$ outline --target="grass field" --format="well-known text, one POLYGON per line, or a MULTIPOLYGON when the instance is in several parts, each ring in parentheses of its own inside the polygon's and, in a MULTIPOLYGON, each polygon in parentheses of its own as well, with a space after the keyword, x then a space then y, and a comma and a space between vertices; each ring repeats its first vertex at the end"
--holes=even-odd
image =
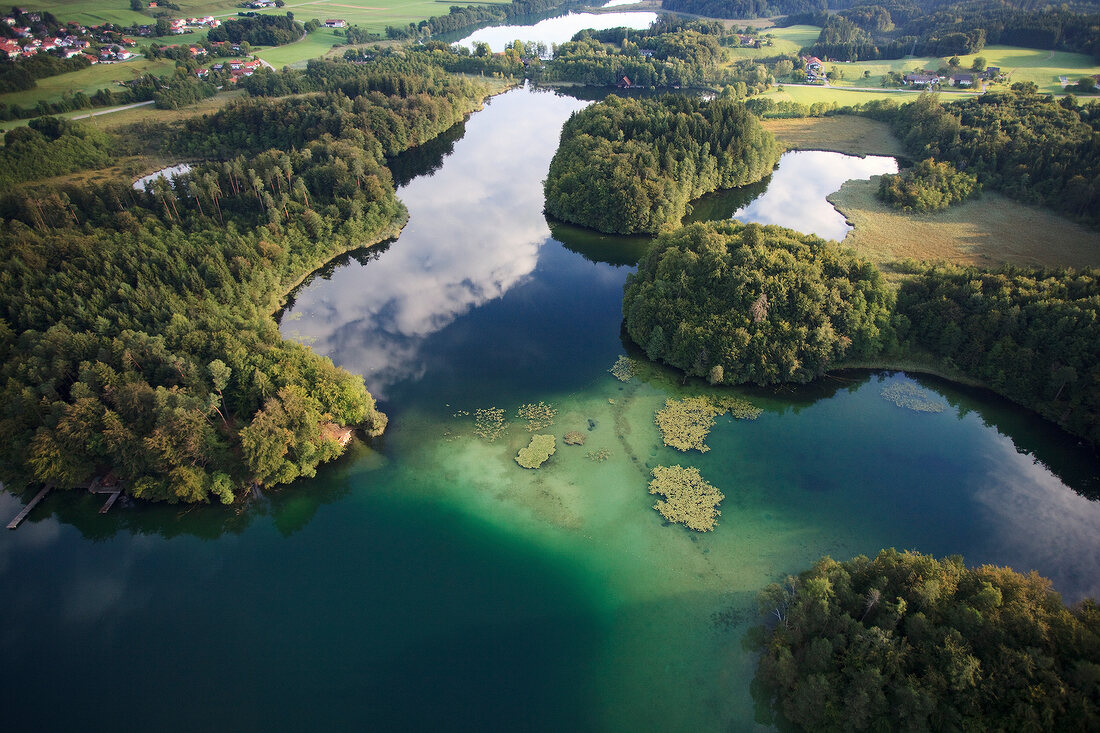
MULTIPOLYGON (((814 26, 800 25, 786 28, 771 27, 761 31, 763 35, 773 35, 773 45, 763 47, 759 49, 734 47, 728 49, 732 61, 748 58, 766 58, 781 55, 797 54, 802 47, 813 44, 820 33, 821 28, 814 26)), ((730 21, 733 26, 744 27, 740 21, 730 21)))
POLYGON ((84 69, 37 80, 37 86, 33 89, 0 95, 0 103, 26 107, 35 105, 40 100, 53 101, 61 99, 64 93, 82 91, 90 96, 104 87, 113 90, 117 87, 116 81, 126 81, 147 73, 165 76, 172 74, 175 68, 175 62, 170 60, 151 60, 143 58, 138 58, 130 61, 113 64, 97 64, 84 69))
MULTIPOLYGON (((979 56, 986 58, 986 66, 997 66, 1009 75, 1008 83, 1030 81, 1036 83, 1041 91, 1057 94, 1064 93, 1057 77, 1065 74, 1073 84, 1082 76, 1100 74, 1100 68, 1088 55, 1002 46, 989 46, 979 53, 960 57, 960 72, 968 71, 973 59, 979 56)), ((843 74, 843 78, 832 82, 838 85, 860 87, 870 89, 880 89, 881 82, 886 73, 893 71, 904 74, 919 69, 935 70, 947 66, 947 58, 919 57, 909 57, 904 59, 875 61, 825 63, 825 70, 829 71, 834 68, 843 74), (869 78, 864 78, 864 72, 869 72, 869 78)))
POLYGON ((772 119, 761 120, 762 125, 789 149, 812 150, 826 150, 861 156, 869 155, 904 156, 905 152, 900 142, 894 137, 885 123, 851 115, 842 115, 831 117, 818 118, 772 119))
POLYGON ((819 102, 830 103, 835 103, 841 106, 852 105, 885 98, 892 97, 901 102, 913 101, 918 97, 916 93, 906 90, 852 90, 813 86, 798 86, 787 84, 782 86, 782 92, 777 87, 764 95, 772 98, 778 101, 787 100, 809 105, 819 102))
POLYGON ((969 265, 994 266, 1005 263, 1059 267, 1100 266, 1100 235, 1047 210, 1024 205, 993 192, 984 192, 981 197, 936 213, 909 214, 898 211, 878 200, 875 195, 879 178, 868 181, 849 181, 828 198, 854 227, 842 243, 882 266, 903 258, 946 260, 969 265))

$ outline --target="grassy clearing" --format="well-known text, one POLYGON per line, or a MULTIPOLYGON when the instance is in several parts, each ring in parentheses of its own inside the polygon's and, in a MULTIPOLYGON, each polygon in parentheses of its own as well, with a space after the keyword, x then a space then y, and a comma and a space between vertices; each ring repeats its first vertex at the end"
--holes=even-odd
POLYGON ((957 263, 987 267, 1008 263, 1022 265, 1061 267, 1100 266, 1100 235, 1046 210, 1024 205, 992 192, 986 192, 979 198, 933 214, 907 214, 892 208, 875 198, 879 177, 867 181, 849 181, 828 198, 854 227, 842 243, 887 269, 890 262, 905 258, 945 260, 957 263))
POLYGON ((131 80, 144 74, 155 74, 159 76, 167 76, 174 72, 176 62, 169 60, 154 60, 139 58, 130 61, 112 64, 97 64, 81 70, 39 79, 35 88, 28 90, 0 95, 0 103, 25 107, 37 104, 40 100, 53 101, 60 100, 66 92, 73 93, 81 91, 90 96, 104 87, 113 91, 118 86, 117 82, 131 80))
MULTIPOLYGON (((747 58, 765 58, 783 55, 797 54, 802 47, 810 45, 817 39, 821 29, 815 26, 800 25, 786 28, 769 27, 762 31, 763 35, 773 35, 773 45, 763 47, 759 49, 734 47, 729 49, 731 60, 735 61, 747 58)), ((742 27, 749 23, 741 21, 730 21, 730 26, 742 27)))
MULTIPOLYGON (((1058 94, 1064 93, 1058 77, 1064 75, 1074 84, 1081 76, 1100 74, 1100 68, 1088 55, 1004 46, 989 46, 978 53, 960 57, 960 72, 968 72, 974 58, 984 57, 988 66, 997 66, 1010 75, 1008 83, 1027 81, 1036 83, 1041 91, 1058 94)), ((874 61, 826 63, 825 70, 835 69, 843 74, 843 78, 833 82, 839 85, 875 89, 880 88, 883 77, 889 72, 907 73, 919 69, 936 70, 948 66, 946 57, 908 57, 903 59, 874 61), (866 71, 870 74, 866 79, 863 75, 866 71)))
POLYGON ((319 28, 298 42, 257 52, 255 55, 278 68, 302 63, 310 59, 327 55, 332 49, 334 45, 344 44, 346 38, 341 34, 336 36, 336 29, 326 28, 319 28))
POLYGON ((762 125, 789 149, 812 150, 827 150, 862 156, 869 155, 904 156, 905 152, 900 142, 891 134, 888 124, 847 114, 833 117, 762 120, 762 125))

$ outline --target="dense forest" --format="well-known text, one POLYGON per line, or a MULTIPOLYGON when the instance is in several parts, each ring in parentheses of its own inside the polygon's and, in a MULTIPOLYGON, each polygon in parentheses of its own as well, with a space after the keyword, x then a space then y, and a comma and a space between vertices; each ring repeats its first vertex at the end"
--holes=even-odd
POLYGON ((678 226, 691 201, 708 192, 752 183, 768 176, 780 156, 780 147, 743 105, 725 96, 707 102, 682 96, 667 96, 656 99, 622 99, 611 94, 606 100, 573 115, 563 128, 560 146, 552 161, 545 185, 547 213, 555 218, 611 233, 656 232, 678 226))
MULTIPOLYGON (((404 219, 384 157, 427 139, 477 106, 487 91, 470 81, 408 89, 402 73, 347 65, 346 86, 361 75, 362 94, 327 93, 312 108, 301 99, 248 99, 184 126, 170 141, 177 154, 213 157, 172 182, 162 179, 140 192, 127 181, 21 189, 0 197, 2 263, 0 270, 0 382, 2 387, 0 471, 7 481, 33 481, 75 488, 111 470, 135 497, 172 501, 233 500, 250 482, 273 485, 312 475, 318 463, 340 454, 340 426, 358 426, 376 435, 386 422, 360 380, 299 345, 282 340, 271 315, 289 286, 338 253, 394 234, 404 219), (332 129, 318 113, 326 104, 344 123, 332 129)), ((64 135, 81 136, 78 123, 55 123, 64 135)))
POLYGON ((1092 227, 1100 226, 1100 105, 1077 106, 1071 98, 1059 100, 1024 91, 990 93, 951 104, 942 104, 935 95, 923 94, 912 104, 879 106, 867 109, 865 113, 888 121, 913 158, 949 162, 960 171, 976 177, 984 188, 995 189, 1024 202, 1047 206, 1092 227))
POLYGON ((759 597, 760 608, 775 624, 767 638, 757 676, 787 721, 810 731, 931 730, 1003 731, 1088 731, 1100 728, 1100 703, 1096 688, 1100 675, 1100 609, 1092 599, 1068 609, 1046 578, 989 565, 966 569, 960 557, 939 560, 919 553, 884 550, 871 560, 863 555, 842 563, 825 557, 810 570, 766 589, 759 597))
POLYGON ((1100 271, 1035 270, 1006 267, 992 272, 954 265, 908 263, 900 269, 907 273, 897 297, 897 326, 901 339, 912 347, 941 357, 949 368, 958 369, 1000 393, 1036 411, 1075 434, 1100 444, 1100 271))
POLYGON ((630 86, 664 88, 732 88, 734 96, 743 97, 747 94, 766 90, 773 78, 770 69, 759 61, 747 59, 731 65, 725 65, 726 53, 721 44, 729 35, 720 23, 665 16, 657 20, 649 29, 638 31, 625 28, 579 32, 571 41, 555 47, 552 59, 531 75, 534 80, 544 82, 568 81, 597 86, 612 86, 622 83, 630 86))
POLYGON ((840 360, 876 354, 894 343, 891 319, 894 297, 875 267, 832 242, 775 226, 743 225, 733 222, 694 224, 658 238, 627 282, 623 303, 626 332, 650 357, 716 383, 810 382, 840 360))
POLYGON ((293 19, 289 12, 286 16, 260 14, 252 16, 228 19, 217 28, 213 28, 208 31, 207 37, 210 42, 223 42, 228 41, 235 44, 245 42, 255 46, 274 46, 283 45, 297 41, 305 34, 305 28, 293 19))

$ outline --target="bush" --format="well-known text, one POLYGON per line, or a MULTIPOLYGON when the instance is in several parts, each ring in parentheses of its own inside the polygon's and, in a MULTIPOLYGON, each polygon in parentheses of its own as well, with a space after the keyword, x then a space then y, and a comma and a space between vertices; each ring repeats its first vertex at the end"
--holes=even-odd
POLYGON ((960 172, 949 162, 936 162, 931 157, 896 175, 882 175, 878 194, 879 198, 900 209, 919 212, 938 211, 978 194, 981 188, 975 176, 960 172))

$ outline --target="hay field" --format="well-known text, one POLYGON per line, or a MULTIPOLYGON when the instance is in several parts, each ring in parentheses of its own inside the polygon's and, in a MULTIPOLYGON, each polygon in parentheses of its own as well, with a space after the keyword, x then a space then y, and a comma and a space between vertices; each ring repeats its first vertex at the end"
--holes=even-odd
POLYGON ((842 243, 889 271, 889 262, 907 258, 945 260, 962 264, 988 267, 1008 263, 1019 265, 1062 267, 1100 266, 1100 233, 1089 230, 1048 210, 1025 205, 993 192, 984 192, 981 197, 936 213, 922 214, 904 213, 886 205, 874 196, 880 180, 877 176, 868 181, 849 181, 827 199, 855 226, 842 243))
POLYGON ((888 125, 882 122, 852 115, 840 115, 820 118, 766 119, 761 121, 762 125, 789 149, 812 150, 826 150, 861 156, 869 155, 904 156, 905 152, 900 142, 891 133, 888 125))

